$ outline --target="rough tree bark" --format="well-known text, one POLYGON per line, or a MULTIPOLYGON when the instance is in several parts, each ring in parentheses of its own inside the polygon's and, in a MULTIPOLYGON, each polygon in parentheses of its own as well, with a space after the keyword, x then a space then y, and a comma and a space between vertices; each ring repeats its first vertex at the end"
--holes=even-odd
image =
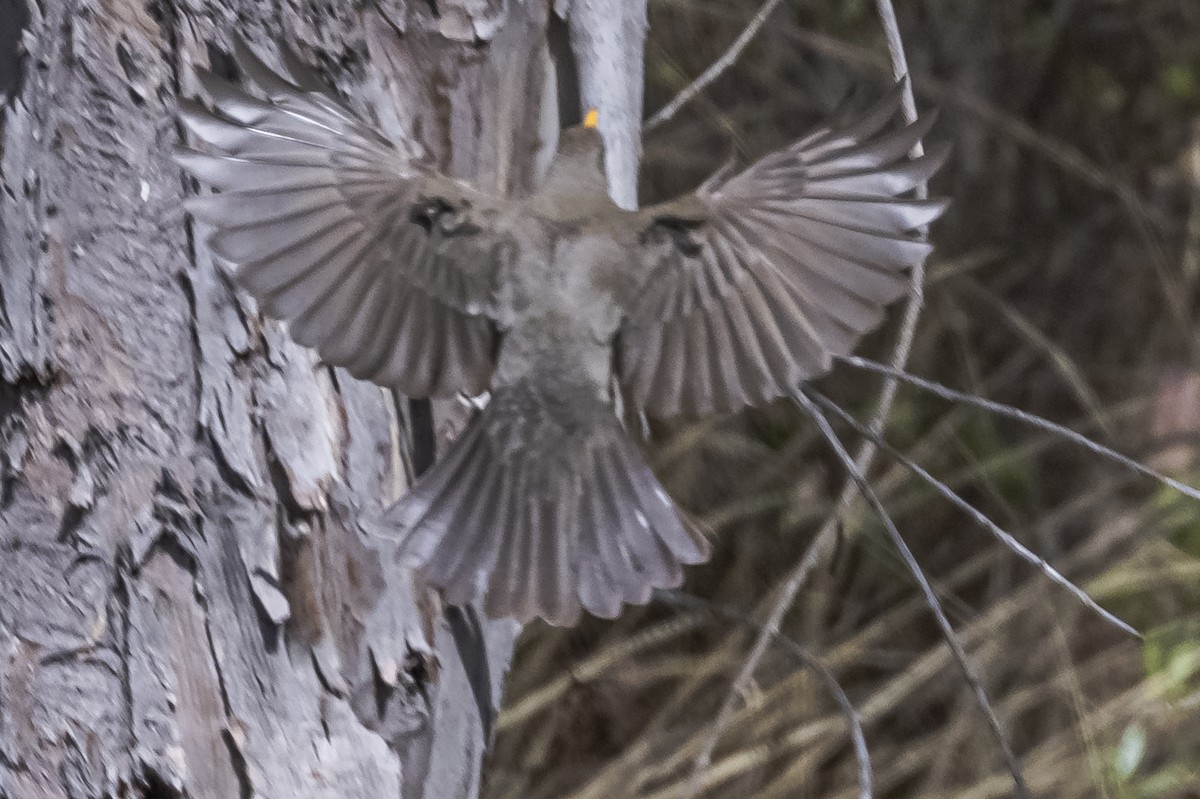
MULTIPOLYGON (((494 709, 517 629, 503 622, 472 629, 470 613, 445 612, 393 562, 392 542, 367 536, 357 522, 401 494, 412 472, 410 406, 315 360, 233 291, 179 211, 180 200, 195 189, 167 159, 181 133, 172 116, 177 96, 195 94, 189 65, 223 60, 230 33, 238 29, 270 55, 270 36, 282 36, 322 69, 361 108, 378 107, 383 126, 405 125, 450 171, 507 191, 527 187, 555 123, 553 73, 545 45, 549 3, 476 0, 382 4, 382 13, 404 31, 386 59, 365 47, 364 13, 353 4, 294 0, 38 0, 23 13, 13 0, 0 0, 0 46, 26 21, 20 64, 7 51, 3 77, 16 94, 0 117, 0 798, 78 797, 427 797, 470 797, 477 793, 486 719, 494 709)), ((575 0, 568 24, 587 103, 601 106, 613 155, 614 197, 634 203, 645 2, 575 0)))

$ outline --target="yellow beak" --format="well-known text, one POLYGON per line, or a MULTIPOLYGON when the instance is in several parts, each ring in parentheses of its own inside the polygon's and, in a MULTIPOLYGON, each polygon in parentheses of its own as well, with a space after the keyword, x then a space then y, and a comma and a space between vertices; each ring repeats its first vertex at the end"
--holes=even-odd
POLYGON ((593 129, 598 127, 599 111, 595 108, 590 108, 585 116, 583 123, 584 128, 593 129))

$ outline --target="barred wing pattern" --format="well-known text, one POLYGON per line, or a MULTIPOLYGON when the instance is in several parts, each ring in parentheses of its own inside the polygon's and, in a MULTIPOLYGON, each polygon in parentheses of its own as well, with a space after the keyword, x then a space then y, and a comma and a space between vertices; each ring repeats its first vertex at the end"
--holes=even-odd
POLYGON ((833 356, 849 353, 863 335, 881 322, 886 305, 903 295, 908 284, 904 272, 925 259, 932 247, 915 231, 941 215, 946 203, 900 197, 936 172, 947 157, 946 147, 914 159, 907 155, 933 124, 933 114, 905 127, 887 131, 899 108, 900 86, 858 119, 820 130, 764 158, 730 179, 718 174, 691 195, 641 211, 641 259, 648 272, 645 289, 619 332, 617 370, 624 390, 632 402, 650 416, 728 412, 790 394, 801 382, 829 371, 833 356))
POLYGON ((271 70, 240 41, 234 51, 243 86, 200 72, 198 76, 213 105, 212 111, 193 101, 181 101, 181 120, 215 155, 183 148, 175 158, 187 171, 220 193, 192 198, 186 207, 196 218, 213 226, 208 242, 216 255, 236 266, 235 281, 257 298, 266 314, 288 321, 291 336, 302 345, 314 347, 327 362, 416 398, 485 390, 493 370, 496 346, 495 297, 514 250, 502 227, 507 201, 484 194, 415 163, 320 85, 318 77, 282 47, 283 75, 271 70))

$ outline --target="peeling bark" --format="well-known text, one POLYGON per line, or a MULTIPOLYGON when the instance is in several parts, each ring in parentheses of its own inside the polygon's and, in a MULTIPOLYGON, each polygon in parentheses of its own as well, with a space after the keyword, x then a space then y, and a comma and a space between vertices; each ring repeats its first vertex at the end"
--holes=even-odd
MULTIPOLYGON (((448 171, 505 191, 527 190, 554 137, 554 80, 545 49, 546 3, 482 0, 384 5, 394 48, 368 53, 363 15, 349 5, 283 0, 271 9, 250 0, 42 0, 31 5, 23 59, 2 62, 16 94, 0 125, 0 796, 21 799, 80 797, 470 797, 477 792, 486 718, 494 711, 516 630, 509 622, 474 627, 471 614, 443 610, 395 564, 392 541, 368 537, 357 521, 399 496, 410 478, 408 404, 319 363, 232 289, 178 208, 194 187, 167 158, 182 133, 174 121, 175 98, 195 93, 190 66, 216 58, 237 29, 270 58, 272 35, 284 36, 363 109, 377 109, 381 124, 407 129, 448 171)), ((627 142, 612 151, 626 203, 636 174, 642 55, 640 36, 631 48, 586 44, 584 100, 619 106, 604 133, 627 142), (619 92, 603 86, 616 72, 593 67, 635 51, 637 60, 619 92)))

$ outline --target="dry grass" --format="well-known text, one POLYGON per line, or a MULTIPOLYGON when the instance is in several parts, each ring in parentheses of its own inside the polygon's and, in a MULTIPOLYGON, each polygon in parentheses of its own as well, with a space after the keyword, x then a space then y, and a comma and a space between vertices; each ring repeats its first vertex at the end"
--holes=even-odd
MULTIPOLYGON (((953 140, 957 155, 932 188, 955 202, 932 234, 938 242, 910 371, 1053 418, 1194 483, 1200 482, 1200 323, 1200 126, 1200 7, 1191 0, 1132 3, 1113 0, 928 0, 898 4, 918 100, 945 110, 936 135, 953 140)), ((1037 797, 1200 798, 1200 506, 1079 450, 980 411, 902 389, 887 432, 890 441, 1145 634, 1144 643, 1122 635, 1002 547, 898 463, 878 458, 870 481, 926 571, 975 662, 1037 797)), ((489 773, 488 799, 678 798, 754 633, 725 611, 761 621, 783 578, 802 555, 846 478, 812 426, 794 407, 778 406, 724 421, 656 426, 652 449, 667 487, 714 530, 715 559, 691 572, 685 591, 726 610, 716 613, 665 602, 572 630, 528 629, 511 673, 489 773)), ((916 588, 876 519, 864 508, 845 521, 836 553, 804 590, 781 630, 837 677, 862 719, 879 797, 1008 797, 1013 789, 992 736, 916 588)), ((645 200, 688 188, 730 154, 758 155, 796 135, 856 86, 870 97, 888 80, 887 58, 870 2, 785 2, 730 70, 646 140, 645 200)), ((858 769, 846 719, 822 679, 782 644, 772 648, 719 742, 701 797, 857 797, 858 769)), ((759 6, 710 0, 651 0, 648 109, 657 109, 724 52, 759 6)), ((869 412, 879 380, 843 366, 819 388, 860 417, 869 412)), ((876 357, 887 350, 886 330, 863 348, 876 357)))

